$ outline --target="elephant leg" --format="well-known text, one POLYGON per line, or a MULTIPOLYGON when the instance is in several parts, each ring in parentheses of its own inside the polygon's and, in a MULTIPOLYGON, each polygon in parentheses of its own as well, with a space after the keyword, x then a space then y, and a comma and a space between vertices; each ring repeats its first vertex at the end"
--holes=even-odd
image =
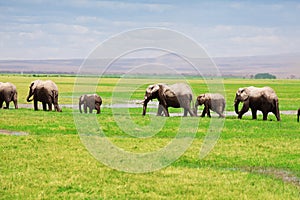
POLYGON ((165 116, 168 117, 170 116, 168 110, 168 108, 164 108, 165 116))
POLYGON ((38 101, 36 100, 34 100, 34 110, 36 110, 37 112, 38 108, 38 101))
POLYGON ((204 108, 202 112, 201 117, 205 117, 206 113, 206 109, 204 108))
POLYGON ((251 109, 252 115, 252 119, 257 119, 257 110, 253 109, 251 109))
POLYGON ((52 111, 52 103, 48 103, 49 112, 50 111, 52 111))
POLYGON ((187 108, 187 110, 191 117, 192 115, 193 117, 196 116, 195 111, 194 113, 193 109, 189 108, 187 108))
POLYGON ((43 110, 46 111, 47 111, 47 104, 44 102, 42 102, 43 110))
POLYGON ((14 100, 14 103, 15 109, 18 109, 18 105, 16 100, 14 100))
POLYGON ((89 106, 89 113, 92 113, 93 109, 93 107, 89 106))
POLYGON ((210 118, 211 118, 210 110, 207 106, 205 109, 206 109, 207 116, 210 118))
POLYGON ((87 113, 87 104, 85 102, 84 107, 84 113, 87 113))
POLYGON ((263 112, 263 120, 267 120, 268 112, 263 112))
POLYGON ((3 104, 4 101, 2 99, 0 102, 0 108, 2 108, 3 104))
POLYGON ((101 110, 100 109, 100 105, 96 104, 98 105, 95 105, 95 109, 97 110, 97 114, 100 114, 101 110))
POLYGON ((162 116, 163 110, 163 106, 160 104, 159 103, 157 114, 157 116, 162 116))
POLYGON ((5 109, 9 109, 9 101, 5 101, 6 105, 7 106, 3 108, 5 109))
POLYGON ((170 116, 168 110, 168 108, 164 106, 161 106, 164 112, 166 117, 169 117, 170 116))
POLYGON ((216 111, 219 116, 219 118, 224 118, 225 116, 223 113, 223 111, 218 111, 220 110, 216 111))
POLYGON ((186 117, 188 112, 188 111, 185 107, 184 109, 184 117, 186 117))

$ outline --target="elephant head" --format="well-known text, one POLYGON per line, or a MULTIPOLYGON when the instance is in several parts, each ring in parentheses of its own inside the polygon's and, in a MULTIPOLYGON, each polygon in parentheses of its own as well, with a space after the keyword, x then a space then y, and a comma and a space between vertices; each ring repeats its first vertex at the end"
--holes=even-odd
POLYGON ((250 95, 250 90, 247 88, 239 88, 236 93, 236 96, 234 102, 235 111, 238 115, 239 113, 239 109, 238 111, 239 104, 240 102, 244 102, 244 104, 247 103, 250 95))
POLYGON ((36 81, 32 81, 29 88, 29 93, 27 98, 27 102, 30 102, 34 99, 30 99, 34 94, 35 91, 38 84, 39 84, 40 80, 34 80, 36 81))
POLYGON ((204 94, 202 94, 198 96, 196 100, 194 109, 194 113, 197 115, 198 106, 201 105, 199 106, 203 105, 206 101, 210 101, 208 100, 210 99, 208 95, 204 94))
POLYGON ((144 99, 142 103, 143 103, 143 115, 147 114, 146 113, 147 105, 150 100, 157 98, 160 98, 158 97, 163 94, 159 94, 162 93, 161 88, 158 84, 154 84, 156 85, 149 85, 147 89, 146 90, 144 97, 144 99))

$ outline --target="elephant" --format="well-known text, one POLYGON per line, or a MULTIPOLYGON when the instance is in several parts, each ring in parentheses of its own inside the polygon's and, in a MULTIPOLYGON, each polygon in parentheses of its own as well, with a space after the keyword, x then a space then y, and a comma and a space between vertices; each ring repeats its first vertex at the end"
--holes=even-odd
POLYGON ((15 85, 9 82, 4 82, 6 83, 0 82, 0 108, 2 108, 3 104, 4 101, 6 103, 6 107, 3 107, 5 109, 9 109, 9 104, 12 100, 14 103, 15 109, 18 109, 17 96, 17 90, 15 85))
POLYGON ((275 92, 272 88, 268 87, 256 88, 258 87, 249 86, 251 87, 240 88, 237 90, 235 99, 234 101, 235 111, 238 115, 238 118, 241 119, 244 113, 246 113, 251 107, 252 115, 252 119, 257 119, 257 110, 258 110, 262 111, 263 115, 263 120, 267 120, 267 116, 269 112, 271 112, 276 116, 277 120, 278 121, 282 120, 280 118, 279 105, 278 98, 275 92), (241 110, 239 111, 238 109, 240 101, 241 102, 243 102, 243 106, 241 110))
POLYGON ((38 111, 38 101, 42 102, 44 112, 45 111, 47 111, 47 104, 50 112, 51 110, 52 112, 52 103, 54 106, 55 111, 61 112, 62 111, 59 107, 58 102, 58 95, 59 95, 57 86, 53 81, 49 80, 44 81, 40 80, 36 80, 31 82, 29 89, 29 93, 27 98, 27 102, 35 101, 34 102, 34 110, 38 111), (29 99, 32 97, 33 95, 33 99, 29 99))
POLYGON ((204 108, 201 117, 205 117, 206 112, 208 117, 211 117, 210 113, 210 109, 211 110, 217 113, 219 116, 220 117, 224 118, 226 116, 223 114, 226 104, 225 99, 221 94, 215 93, 216 94, 210 93, 206 93, 198 96, 197 99, 195 103, 195 108, 194 113, 197 115, 198 106, 204 104, 204 108))
POLYGON ((80 96, 79 101, 79 107, 80 113, 82 113, 82 109, 81 107, 83 103, 84 107, 84 113, 87 113, 87 106, 89 109, 89 113, 92 113, 92 110, 95 109, 97 110, 97 114, 100 114, 101 110, 100 109, 101 103, 102 105, 102 100, 100 96, 96 94, 92 94, 88 95, 87 94, 80 96))
POLYGON ((297 114, 297 122, 299 122, 300 110, 300 109, 299 107, 297 114))
POLYGON ((162 116, 163 111, 165 115, 167 117, 169 117, 170 116, 168 111, 168 107, 180 108, 180 107, 184 108, 184 116, 188 116, 187 115, 188 112, 191 116, 195 116, 194 112, 193 111, 190 106, 193 97, 191 88, 186 84, 182 83, 177 83, 169 86, 165 84, 161 84, 149 85, 146 90, 144 97, 144 100, 142 101, 143 107, 143 117, 146 113, 147 105, 150 100, 154 99, 158 99, 159 103, 157 114, 157 116, 162 116))

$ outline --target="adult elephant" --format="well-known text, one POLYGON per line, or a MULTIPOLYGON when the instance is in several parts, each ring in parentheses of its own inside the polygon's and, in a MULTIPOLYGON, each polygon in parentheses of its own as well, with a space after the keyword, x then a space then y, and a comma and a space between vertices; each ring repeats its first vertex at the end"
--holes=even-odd
POLYGON ((143 115, 147 114, 146 113, 147 105, 150 100, 154 99, 158 99, 159 103, 157 114, 157 116, 161 116, 163 111, 164 112, 166 117, 169 117, 168 107, 180 108, 180 107, 184 108, 184 116, 188 116, 187 115, 188 112, 191 116, 195 116, 195 115, 190 106, 193 97, 191 88, 186 84, 182 83, 177 83, 169 86, 165 84, 161 84, 149 85, 145 93, 143 102, 143 115))
POLYGON ((267 120, 267 116, 269 112, 273 112, 276 117, 278 121, 281 121, 280 117, 279 108, 278 98, 275 92, 272 88, 268 87, 256 88, 258 87, 249 86, 251 87, 240 88, 237 90, 235 100, 234 99, 235 112, 238 114, 238 118, 241 119, 244 113, 246 113, 251 107, 252 115, 252 119, 256 119, 257 117, 257 110, 260 110, 263 114, 263 120, 267 120), (243 102, 243 106, 241 110, 239 111, 238 109, 240 101, 241 102, 243 102))
POLYGON ((97 110, 97 114, 100 114, 101 110, 100 109, 101 103, 102 105, 102 100, 100 96, 96 94, 87 94, 80 96, 79 101, 79 109, 81 114, 82 112, 82 103, 84 108, 84 113, 87 113, 87 106, 89 109, 89 113, 92 113, 93 109, 95 109, 97 110))
POLYGON ((3 108, 5 109, 9 109, 9 104, 12 100, 14 103, 15 109, 18 109, 17 98, 17 90, 15 85, 9 82, 5 82, 5 83, 0 82, 0 108, 2 108, 4 102, 6 103, 6 107, 3 108))
POLYGON ((208 117, 211 117, 210 113, 210 109, 211 110, 215 112, 220 116, 218 117, 225 117, 225 115, 223 114, 225 107, 225 99, 223 95, 216 93, 215 94, 211 93, 206 93, 198 96, 195 103, 195 109, 194 113, 197 115, 198 106, 204 105, 204 108, 202 112, 201 117, 204 117, 206 113, 208 117))
POLYGON ((52 103, 54 106, 55 111, 61 112, 61 109, 59 108, 58 101, 58 88, 56 84, 53 81, 49 80, 44 81, 40 80, 36 80, 30 83, 29 92, 27 99, 27 102, 31 102, 33 100, 34 102, 34 110, 38 110, 38 101, 42 102, 44 112, 45 111, 47 110, 47 104, 50 112, 51 110, 52 112, 52 103), (33 97, 33 99, 29 99, 32 97, 33 97))

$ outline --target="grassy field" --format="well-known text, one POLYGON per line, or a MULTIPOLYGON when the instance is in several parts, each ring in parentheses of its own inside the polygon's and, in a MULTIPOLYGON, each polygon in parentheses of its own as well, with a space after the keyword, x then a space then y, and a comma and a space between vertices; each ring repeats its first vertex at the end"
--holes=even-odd
MULTIPOLYGON (((211 121, 208 117, 199 119, 199 126, 192 144, 182 156, 169 166, 157 171, 139 174, 122 172, 110 168, 95 159, 83 144, 74 123, 74 116, 91 117, 87 115, 81 115, 71 109, 63 108, 63 113, 36 111, 32 109, 20 108, 21 109, 0 110, 0 129, 27 132, 26 136, 0 135, 0 199, 300 199, 300 130, 295 115, 282 115, 282 122, 276 122, 274 115, 270 114, 268 121, 262 121, 262 116, 258 115, 258 120, 251 120, 251 116, 245 116, 241 121, 234 116, 227 117, 219 140, 211 152, 203 159, 199 159, 199 153, 211 121)), ((165 120, 165 126, 154 136, 147 138, 136 138, 128 135, 118 127, 111 109, 104 106, 101 115, 95 116, 102 130, 106 131, 106 136, 111 142, 127 151, 137 153, 154 151, 167 145, 177 133, 182 117, 171 117, 167 119, 148 115, 141 117, 142 108, 130 108, 130 118, 138 125, 147 127, 152 120, 165 120)), ((300 86, 300 80, 263 80, 225 79, 224 83, 227 105, 227 110, 232 111, 234 96, 237 88, 251 85, 258 86, 268 85, 274 88, 279 98, 280 110, 296 110, 300 105, 300 94, 297 90, 300 86)), ((71 104, 75 77, 50 77, 58 85, 60 92, 59 104, 71 104)), ((30 82, 38 77, 12 76, 0 76, 0 82, 10 81, 17 86, 19 95, 19 103, 25 104, 30 82)), ((106 78, 100 80, 97 92, 103 97, 105 105, 110 104, 114 85, 118 82, 118 78, 106 78)), ((203 80, 193 78, 189 80, 196 94, 204 93, 208 90, 203 80)), ((142 84, 130 98, 134 99, 142 99, 147 84, 142 84)), ((176 80, 162 80, 166 82, 173 82, 176 80)), ((119 115, 121 120, 127 116, 119 115)), ((45 76, 40 79, 50 79, 45 76)), ((135 81, 142 82, 142 78, 135 81)))

